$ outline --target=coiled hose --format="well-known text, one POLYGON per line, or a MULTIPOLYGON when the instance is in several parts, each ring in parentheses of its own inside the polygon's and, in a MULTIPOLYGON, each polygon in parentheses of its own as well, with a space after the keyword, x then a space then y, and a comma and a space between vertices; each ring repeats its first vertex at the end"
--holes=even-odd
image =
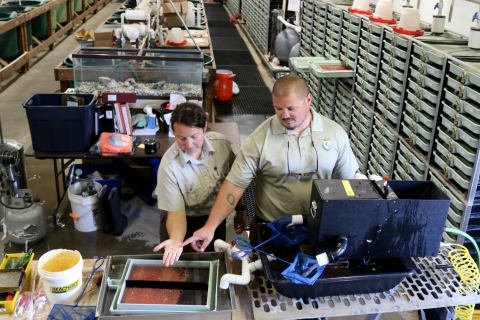
MULTIPOLYGON (((478 266, 473 259, 465 246, 458 244, 452 244, 453 249, 447 253, 453 266, 460 277, 461 282, 469 286, 471 290, 477 294, 478 292, 478 287, 480 283, 480 275, 478 266)), ((472 320, 474 311, 475 304, 471 304, 469 305, 455 306, 456 314, 454 318, 464 320, 472 320)), ((450 228, 446 228, 446 231, 464 236, 466 238, 471 241, 475 248, 476 249, 478 258, 480 259, 480 254, 479 249, 474 239, 466 233, 456 229, 450 228)), ((460 290, 460 293, 465 295, 467 291, 465 290, 460 290)))

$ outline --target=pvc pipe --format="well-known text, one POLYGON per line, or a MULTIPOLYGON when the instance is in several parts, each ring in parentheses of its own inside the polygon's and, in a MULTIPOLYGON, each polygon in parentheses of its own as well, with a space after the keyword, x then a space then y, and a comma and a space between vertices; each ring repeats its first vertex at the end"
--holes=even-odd
POLYGON ((300 33, 302 29, 302 27, 296 26, 287 22, 284 18, 279 15, 278 17, 277 15, 277 19, 281 22, 288 28, 290 28, 294 30, 298 33, 300 33))
POLYGON ((224 289, 228 288, 230 284, 234 284, 245 285, 249 283, 251 279, 250 276, 250 264, 248 258, 248 256, 246 256, 241 260, 242 262, 242 275, 226 274, 221 278, 220 283, 220 288, 224 289))
POLYGON ((201 3, 197 4, 197 13, 196 11, 197 15, 196 24, 197 27, 201 27, 201 4, 199 4, 201 3))
POLYGON ((142 21, 146 20, 146 14, 144 11, 136 10, 126 10, 124 14, 125 14, 125 19, 130 20, 138 20, 142 21))
MULTIPOLYGON (((249 263, 249 267, 250 273, 254 273, 253 272, 258 270, 262 270, 263 268, 262 260, 258 259, 260 260, 258 260, 254 262, 249 263)), ((270 256, 267 257, 270 258, 270 256)))
POLYGON ((150 0, 142 0, 137 6, 135 9, 137 9, 143 11, 149 6, 150 2, 150 0))

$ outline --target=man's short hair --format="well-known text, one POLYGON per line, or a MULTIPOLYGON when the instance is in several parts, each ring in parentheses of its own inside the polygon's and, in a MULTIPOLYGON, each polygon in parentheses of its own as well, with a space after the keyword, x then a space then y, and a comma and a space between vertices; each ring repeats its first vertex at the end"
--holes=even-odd
POLYGON ((298 99, 303 99, 309 94, 308 86, 305 80, 301 77, 297 75, 289 74, 278 79, 273 86, 272 95, 276 97, 287 97, 293 93, 295 93, 298 99))

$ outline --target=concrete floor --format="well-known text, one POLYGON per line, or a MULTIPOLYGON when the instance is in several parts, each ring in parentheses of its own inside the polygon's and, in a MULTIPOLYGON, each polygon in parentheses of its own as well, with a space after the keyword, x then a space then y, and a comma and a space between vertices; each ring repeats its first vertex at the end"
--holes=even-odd
MULTIPOLYGON (((100 231, 88 233, 82 233, 75 230, 72 220, 68 216, 70 209, 68 198, 64 199, 59 209, 63 214, 60 226, 54 227, 52 223, 52 215, 56 204, 55 187, 53 171, 53 164, 51 160, 38 160, 27 157, 25 163, 27 174, 27 183, 35 197, 39 197, 42 201, 45 212, 47 227, 47 234, 40 242, 32 246, 37 259, 48 250, 59 248, 74 249, 79 250, 84 258, 93 258, 99 256, 126 254, 149 254, 158 242, 159 213, 155 207, 148 207, 137 197, 124 188, 125 193, 122 197, 122 211, 128 215, 129 225, 122 236, 116 238, 111 234, 104 234, 100 231)), ((13 139, 23 144, 26 151, 31 145, 31 138, 27 119, 22 103, 35 93, 45 93, 56 92, 60 90, 59 83, 54 80, 53 69, 69 54, 76 48, 77 44, 73 36, 66 36, 55 42, 55 51, 46 51, 37 57, 32 64, 29 72, 25 74, 18 74, 0 84, 0 112, 2 133, 4 138, 13 139)), ((216 122, 238 122, 242 141, 261 123, 265 120, 265 116, 225 116, 216 118, 216 122)), ((112 1, 81 26, 88 30, 93 30, 103 23, 115 11, 121 6, 121 2, 112 1)), ((234 313, 234 319, 249 319, 253 318, 250 304, 245 288, 236 286, 238 309, 234 313)), ((0 242, 0 251, 4 253, 19 252, 24 248, 12 243, 3 238, 0 242)), ((261 65, 261 61, 252 49, 253 55, 258 64, 266 84, 271 90, 274 80, 261 65)), ((382 316, 382 318, 411 320, 416 314, 404 314, 394 313, 382 316)), ((230 223, 228 236, 233 238, 233 229, 230 223)), ((349 320, 357 320, 350 316, 349 320)), ((251 48, 250 44, 246 40, 247 45, 251 48)))

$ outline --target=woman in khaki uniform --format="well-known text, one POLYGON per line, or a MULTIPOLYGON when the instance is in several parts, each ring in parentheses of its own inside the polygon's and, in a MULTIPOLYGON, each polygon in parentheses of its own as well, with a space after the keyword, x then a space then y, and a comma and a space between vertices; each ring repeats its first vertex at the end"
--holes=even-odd
MULTIPOLYGON (((159 166, 156 191, 158 198, 158 208, 162 210, 160 228, 160 244, 154 248, 155 253, 163 248, 164 252, 163 262, 167 266, 171 265, 178 260, 183 251, 182 242, 206 222, 219 190, 235 159, 230 143, 224 135, 213 132, 207 132, 207 115, 201 107, 192 103, 183 103, 178 105, 172 114, 171 123, 176 142, 165 153, 159 166)), ((225 221, 217 230, 214 237, 225 240, 225 221)), ((206 249, 213 251, 213 245, 206 249)))

